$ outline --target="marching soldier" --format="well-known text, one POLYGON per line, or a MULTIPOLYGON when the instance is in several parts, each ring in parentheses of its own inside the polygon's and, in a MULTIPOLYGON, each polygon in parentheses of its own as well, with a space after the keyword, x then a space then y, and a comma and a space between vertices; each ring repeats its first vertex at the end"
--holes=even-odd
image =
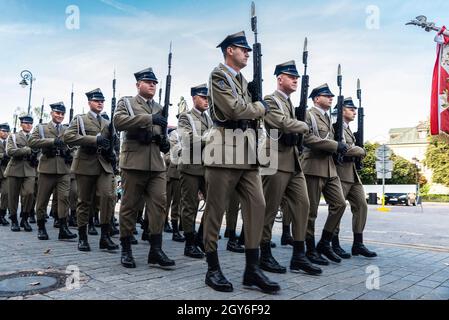
MULTIPOLYGON (((206 83, 190 89, 193 102, 193 107, 190 111, 180 114, 178 123, 179 133, 181 137, 182 151, 179 167, 180 170, 182 221, 186 243, 184 251, 184 255, 189 257, 201 259, 205 256, 195 243, 195 223, 199 204, 198 193, 201 192, 204 196, 207 203, 207 196, 204 176, 205 170, 202 161, 202 153, 205 143, 203 137, 207 130, 213 126, 212 120, 207 112, 208 108, 208 102, 207 98, 208 90, 206 83)), ((203 219, 197 235, 198 239, 203 239, 203 219)))
POLYGON ((309 133, 309 128, 307 124, 295 118, 295 110, 289 96, 297 90, 299 76, 294 60, 276 66, 275 73, 277 80, 277 90, 272 94, 265 97, 265 101, 269 106, 270 111, 265 118, 264 121, 267 132, 266 146, 267 152, 277 152, 277 163, 276 174, 262 176, 266 204, 264 229, 260 246, 261 250, 260 267, 265 271, 277 273, 286 273, 286 268, 280 265, 272 255, 271 246, 272 228, 283 197, 291 215, 293 230, 293 253, 290 266, 291 271, 302 270, 309 274, 316 275, 322 273, 321 269, 314 266, 308 261, 305 255, 305 242, 308 213, 310 204, 307 195, 307 184, 300 163, 298 146, 299 134, 309 133), (269 133, 277 131, 276 138, 269 133))
POLYGON ((294 240, 291 234, 291 227, 292 220, 290 210, 288 206, 288 199, 284 196, 282 200, 280 205, 282 213, 282 226, 281 245, 284 246, 290 245, 293 246, 294 240))
POLYGON ((157 264, 164 267, 174 266, 175 262, 167 257, 162 248, 162 236, 165 220, 166 190, 166 168, 161 152, 166 153, 170 150, 169 142, 164 139, 163 132, 167 126, 167 120, 161 113, 163 108, 153 99, 155 94, 158 81, 152 69, 150 68, 135 73, 136 83, 138 94, 134 97, 124 98, 119 101, 113 121, 117 130, 124 133, 124 139, 120 156, 120 165, 122 172, 122 183, 124 192, 120 209, 120 230, 122 250, 121 262, 124 267, 131 268, 136 268, 135 260, 132 255, 131 242, 131 237, 136 224, 137 215, 136 209, 143 194, 148 214, 151 249, 148 256, 148 264, 157 264))
POLYGON ((334 97, 327 84, 325 84, 314 89, 311 93, 310 98, 312 98, 314 105, 307 112, 306 117, 306 121, 312 131, 304 136, 304 152, 302 162, 303 171, 306 177, 308 196, 310 203, 310 207, 308 221, 306 242, 307 250, 306 255, 313 264, 326 265, 330 263, 320 255, 323 254, 330 260, 339 263, 341 260, 332 249, 330 243, 332 239, 333 233, 346 208, 346 204, 341 185, 333 158, 333 154, 338 153, 344 154, 347 150, 347 144, 334 140, 334 130, 328 112, 331 106, 334 97), (321 192, 329 206, 329 214, 322 235, 320 242, 315 247, 315 222, 320 201, 321 192), (331 219, 332 214, 336 216, 331 219))
POLYGON ((90 110, 87 114, 79 115, 74 118, 69 127, 64 134, 64 141, 70 147, 79 146, 74 158, 71 170, 76 176, 78 196, 77 214, 77 218, 79 237, 78 250, 83 251, 92 251, 88 242, 87 226, 91 209, 94 207, 94 201, 95 195, 99 196, 101 235, 99 245, 100 249, 117 250, 118 246, 111 239, 109 235, 109 230, 112 210, 111 205, 114 191, 112 188, 113 171, 109 152, 111 147, 109 127, 109 122, 100 116, 104 106, 104 97, 100 89, 96 89, 86 93, 90 110))
POLYGON ((57 195, 57 214, 54 218, 59 220, 59 240, 66 240, 75 239, 77 235, 71 233, 67 225, 67 217, 69 209, 70 175, 70 162, 72 157, 71 152, 63 142, 62 137, 66 128, 62 124, 66 110, 63 101, 50 105, 52 121, 45 125, 40 124, 35 128, 30 140, 29 144, 31 148, 41 149, 42 155, 39 162, 38 171, 39 175, 37 196, 36 203, 38 234, 38 240, 48 240, 49 238, 45 226, 45 218, 50 197, 54 190, 57 195))
POLYGON ((210 77, 209 92, 209 104, 214 125, 210 133, 210 138, 206 145, 205 155, 207 200, 205 211, 204 232, 204 240, 208 266, 205 283, 216 291, 233 292, 233 286, 222 273, 218 259, 217 244, 222 219, 233 190, 238 192, 242 206, 242 213, 245 231, 245 244, 246 266, 242 282, 246 286, 256 286, 267 292, 275 292, 280 290, 279 284, 268 279, 259 267, 259 247, 263 226, 263 216, 265 209, 265 202, 263 194, 262 183, 257 164, 256 139, 254 132, 258 129, 257 120, 263 117, 267 111, 266 103, 261 101, 252 102, 252 96, 248 88, 248 83, 240 72, 247 64, 251 49, 247 42, 244 31, 229 36, 217 46, 222 50, 225 61, 213 70, 210 77), (243 145, 236 146, 240 140, 243 145))
POLYGON ((226 228, 225 235, 228 239, 226 250, 237 253, 244 253, 244 247, 239 243, 236 235, 236 231, 238 216, 240 208, 239 196, 237 192, 234 192, 230 197, 226 211, 226 217, 225 215, 226 223, 226 228))
POLYGON ((38 163, 38 150, 32 150, 29 145, 29 141, 33 124, 33 118, 27 115, 19 118, 22 130, 18 133, 12 134, 8 137, 7 144, 7 155, 12 158, 9 163, 4 173, 8 178, 8 206, 10 214, 11 224, 11 229, 14 233, 20 231, 20 226, 26 231, 31 233, 32 229, 28 222, 28 215, 32 209, 34 193, 36 170, 38 163), (21 199, 22 216, 19 228, 17 217, 17 213, 19 198, 21 199))
POLYGON ((10 128, 9 124, 5 123, 0 125, 0 192, 1 196, 0 201, 0 225, 4 226, 8 226, 9 222, 5 218, 8 206, 8 185, 7 178, 4 174, 5 171, 10 159, 6 153, 6 143, 10 132, 10 128))
POLYGON ((170 213, 172 228, 171 232, 173 233, 172 240, 178 242, 185 242, 185 237, 181 235, 179 231, 181 207, 181 197, 180 174, 177 163, 172 160, 177 158, 181 148, 178 132, 175 127, 169 131, 170 152, 165 155, 167 170, 167 188, 166 221, 168 218, 168 214, 170 213))
MULTIPOLYGON (((337 165, 337 173, 340 178, 345 198, 349 201, 353 215, 353 227, 354 240, 352 248, 352 255, 361 255, 367 257, 377 257, 376 253, 369 250, 363 245, 363 232, 366 224, 368 208, 365 197, 365 192, 356 168, 355 162, 358 158, 362 158, 366 156, 366 150, 355 145, 356 139, 349 126, 350 122, 354 121, 357 114, 357 108, 354 104, 352 98, 349 97, 344 100, 343 111, 344 138, 349 147, 348 151, 343 159, 344 163, 337 165)), ((337 255, 344 259, 348 259, 352 256, 344 250, 340 245, 339 240, 339 228, 340 222, 339 220, 332 240, 332 248, 337 255)), ((330 218, 335 219, 336 215, 330 218)))

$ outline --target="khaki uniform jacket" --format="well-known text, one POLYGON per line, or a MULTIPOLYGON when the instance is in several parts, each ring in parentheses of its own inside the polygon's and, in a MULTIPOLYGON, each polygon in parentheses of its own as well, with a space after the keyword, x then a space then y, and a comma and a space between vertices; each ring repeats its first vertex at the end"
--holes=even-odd
MULTIPOLYGON (((34 130, 30 139, 29 143, 31 148, 36 149, 51 149, 56 146, 54 146, 54 142, 55 138, 62 138, 64 133, 67 128, 66 126, 61 125, 59 136, 56 129, 52 123, 47 123, 49 124, 38 125, 34 130), (41 134, 42 132, 44 136, 42 138, 41 134), (41 129, 38 128, 42 125, 41 129)), ((57 174, 61 175, 66 174, 70 174, 70 166, 66 164, 63 156, 59 156, 48 158, 43 152, 39 162, 38 171, 39 173, 50 174, 57 174)), ((59 149, 63 152, 67 152, 68 148, 65 146, 59 149)))
MULTIPOLYGON (((5 139, 5 146, 0 138, 0 161, 2 161, 3 160, 6 155, 7 157, 6 150, 6 145, 7 139, 5 139)), ((5 177, 4 173, 6 169, 6 166, 2 164, 1 166, 0 164, 0 179, 4 179, 5 177)))
POLYGON ((86 114, 76 116, 72 121, 68 129, 65 130, 63 137, 64 142, 70 147, 80 146, 80 148, 76 151, 71 168, 72 173, 83 175, 100 175, 103 171, 112 174, 113 172, 111 164, 101 155, 97 153, 91 154, 85 151, 84 147, 97 148, 97 135, 101 134, 105 137, 110 138, 109 123, 110 122, 101 117, 101 125, 95 117, 89 112, 86 114), (78 120, 80 116, 83 120, 84 124, 85 136, 78 120))
POLYGON ((312 132, 305 135, 304 138, 304 145, 305 147, 302 162, 303 174, 327 178, 337 177, 336 167, 333 159, 332 154, 337 152, 338 144, 334 139, 334 130, 332 125, 320 111, 312 107, 306 112, 306 123, 313 129, 311 117, 313 116, 316 120, 319 137, 312 132))
MULTIPOLYGON (((242 75, 242 83, 233 75, 225 65, 221 64, 213 70, 210 78, 209 89, 209 104, 211 107, 211 115, 212 119, 215 123, 214 128, 211 129, 206 142, 206 149, 205 166, 230 168, 248 170, 253 170, 258 168, 255 160, 257 156, 256 148, 251 146, 251 151, 248 151, 248 142, 252 146, 257 142, 249 140, 247 134, 238 131, 234 133, 237 139, 229 138, 225 139, 225 128, 217 126, 220 122, 229 120, 233 121, 244 120, 259 119, 265 115, 265 108, 261 102, 252 102, 251 95, 248 90, 248 83, 242 75), (244 155, 237 155, 243 158, 243 163, 239 163, 235 160, 236 154, 236 145, 235 140, 243 139, 245 142, 244 151, 244 155), (207 153, 215 149, 221 149, 222 160, 218 163, 207 157, 207 153)), ((214 154, 212 151, 211 155, 212 159, 214 154)))
POLYGON ((294 108, 290 100, 285 98, 279 91, 275 91, 272 95, 265 96, 265 100, 269 106, 269 112, 264 119, 266 129, 268 134, 265 147, 266 149, 266 154, 268 155, 270 151, 270 146, 278 155, 278 171, 289 172, 301 171, 300 158, 298 148, 295 146, 287 146, 278 141, 274 141, 279 138, 281 134, 291 134, 289 133, 305 134, 309 132, 309 127, 305 122, 299 121, 294 117, 294 108), (279 130, 278 135, 274 136, 274 137, 270 135, 270 130, 275 129, 279 130), (281 109, 279 106, 277 102, 280 103, 281 109))
POLYGON ((36 169, 31 166, 29 161, 25 160, 14 159, 14 157, 23 157, 31 155, 31 149, 29 146, 29 141, 23 131, 19 131, 21 132, 14 134, 14 133, 9 136, 7 142, 7 155, 12 158, 9 163, 5 171, 5 176, 10 177, 36 177, 36 169), (16 143, 14 143, 13 135, 16 137, 16 143))
POLYGON ((167 172, 167 178, 176 179, 180 179, 180 174, 178 168, 177 162, 181 151, 181 147, 179 139, 177 132, 177 130, 175 130, 170 133, 169 137, 170 147, 170 152, 165 155, 164 156, 166 166, 168 167, 167 172), (174 162, 171 162, 173 158, 174 162))
POLYGON ((184 173, 197 176, 204 176, 205 172, 205 167, 201 164, 196 163, 199 156, 199 160, 202 161, 202 152, 206 143, 203 136, 213 125, 211 118, 205 114, 200 116, 198 112, 191 111, 180 115, 178 123, 179 132, 182 136, 182 143, 189 143, 189 145, 182 145, 182 153, 179 165, 179 170, 184 173), (194 155, 197 150, 201 150, 201 155, 194 155), (183 163, 183 159, 189 159, 189 163, 183 163))
POLYGON ((152 135, 160 135, 162 132, 161 126, 153 125, 152 115, 161 113, 163 108, 153 100, 150 107, 143 98, 139 96, 134 97, 122 98, 118 103, 115 115, 113 120, 115 128, 119 131, 125 132, 120 155, 120 168, 122 169, 146 171, 163 172, 167 170, 159 147, 155 142, 151 142, 149 145, 145 145, 136 140, 127 139, 127 133, 135 134, 140 130, 145 130, 154 134, 152 135), (125 98, 129 101, 129 110, 125 98))
MULTIPOLYGON (((345 162, 342 164, 336 166, 337 170, 339 176, 341 181, 351 183, 361 183, 355 164, 355 162, 345 162)), ((349 147, 348 151, 345 155, 345 157, 363 157, 367 154, 364 149, 354 145, 356 140, 354 135, 351 130, 348 125, 348 127, 344 129, 344 135, 347 143, 349 147)))

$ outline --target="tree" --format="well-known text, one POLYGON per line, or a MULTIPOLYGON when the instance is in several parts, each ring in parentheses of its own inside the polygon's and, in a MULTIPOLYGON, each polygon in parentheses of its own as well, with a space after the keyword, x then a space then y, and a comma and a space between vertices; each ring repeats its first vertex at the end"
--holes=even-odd
POLYGON ((425 161, 426 166, 433 170, 432 178, 433 182, 442 184, 449 187, 449 143, 445 141, 440 137, 432 137, 428 148, 426 152, 426 156, 425 161))

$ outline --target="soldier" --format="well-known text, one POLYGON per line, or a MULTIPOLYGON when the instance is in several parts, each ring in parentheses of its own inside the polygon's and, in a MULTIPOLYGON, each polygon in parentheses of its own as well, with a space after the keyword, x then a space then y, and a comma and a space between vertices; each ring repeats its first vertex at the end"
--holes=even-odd
MULTIPOLYGON (((363 245, 363 232, 366 224, 368 208, 365 197, 365 192, 356 168, 355 162, 358 158, 362 158, 366 156, 365 150, 355 145, 356 139, 349 126, 350 122, 354 121, 357 114, 357 108, 354 104, 352 98, 348 97, 344 101, 343 115, 344 135, 345 140, 349 147, 342 164, 337 165, 337 173, 340 178, 345 198, 349 201, 353 215, 353 228, 354 240, 352 248, 352 255, 361 255, 367 257, 377 257, 376 253, 369 250, 363 245)), ((332 248, 337 255, 344 259, 348 259, 352 256, 344 250, 340 245, 339 240, 339 226, 340 222, 339 220, 332 240, 332 248)), ((338 216, 335 215, 330 218, 334 219, 338 216)))
POLYGON ((164 135, 167 125, 167 120, 161 113, 163 108, 153 99, 155 94, 158 81, 152 69, 150 68, 135 73, 137 92, 137 96, 128 98, 122 98, 118 103, 117 109, 113 119, 115 127, 124 134, 124 138, 120 158, 120 167, 122 171, 122 183, 124 192, 120 208, 120 230, 122 250, 121 262, 124 267, 131 268, 136 268, 135 260, 132 255, 131 242, 131 237, 136 224, 137 214, 136 209, 142 196, 144 196, 148 215, 151 248, 148 257, 148 264, 157 264, 164 267, 174 266, 175 262, 167 257, 162 248, 162 236, 165 219, 166 191, 166 168, 161 152, 168 153, 170 146, 164 135))
POLYGON ((12 158, 5 171, 5 174, 8 178, 8 204, 11 222, 11 229, 14 233, 20 231, 20 226, 26 231, 31 233, 32 229, 27 220, 29 212, 31 212, 33 203, 36 169, 38 162, 38 150, 32 150, 29 145, 30 134, 33 126, 33 118, 27 115, 19 118, 22 130, 18 133, 13 134, 8 137, 7 144, 7 155, 12 158), (19 228, 17 218, 17 213, 19 198, 21 198, 22 217, 19 228))
POLYGON ((305 242, 309 205, 306 181, 300 163, 298 146, 299 134, 309 133, 309 127, 305 122, 299 121, 295 118, 295 109, 290 99, 290 95, 297 90, 299 76, 294 60, 276 66, 275 73, 277 80, 277 90, 264 98, 270 110, 264 120, 267 133, 266 146, 267 152, 277 152, 277 166, 275 174, 265 175, 262 178, 266 204, 264 229, 260 246, 261 250, 260 267, 265 271, 277 273, 286 273, 286 268, 280 265, 272 255, 270 241, 271 241, 273 225, 283 197, 291 215, 293 230, 293 253, 290 266, 291 271, 301 270, 313 275, 321 274, 321 269, 314 266, 308 261, 305 255, 305 242), (270 132, 278 131, 275 137, 271 136, 270 132))
MULTIPOLYGON (((169 132, 170 152, 165 155, 167 170, 167 188, 166 186, 167 193, 166 216, 166 221, 168 218, 168 214, 170 213, 172 228, 172 240, 178 242, 185 242, 185 237, 180 234, 179 230, 181 209, 180 207, 181 197, 180 174, 177 163, 171 160, 177 158, 181 148, 179 136, 176 128, 172 128, 169 132)), ((163 231, 170 233, 166 228, 165 226, 163 231)))
POLYGON ((330 263, 320 255, 323 254, 330 260, 339 263, 341 260, 332 249, 330 243, 337 224, 345 210, 346 204, 334 161, 333 154, 338 153, 344 154, 347 150, 347 145, 342 142, 338 142, 334 140, 334 130, 328 112, 331 106, 334 97, 327 84, 314 88, 310 95, 315 105, 307 111, 306 118, 306 122, 313 130, 304 136, 304 152, 302 162, 303 171, 306 178, 308 194, 310 205, 308 221, 306 242, 307 250, 306 255, 313 264, 326 265, 330 263), (322 235, 320 242, 315 247, 315 222, 320 201, 321 192, 329 206, 329 214, 322 235), (332 220, 331 215, 335 215, 332 220))
MULTIPOLYGON (((201 157, 205 143, 203 136, 213 125, 212 120, 207 112, 208 108, 208 102, 207 98, 208 90, 206 83, 190 89, 193 102, 193 107, 190 111, 180 114, 178 124, 182 147, 182 153, 179 165, 180 173, 182 213, 182 222, 186 239, 186 243, 184 251, 184 255, 189 257, 201 259, 205 257, 203 253, 195 243, 195 224, 199 203, 198 193, 201 192, 207 201, 207 195, 204 176, 205 171, 201 157)), ((203 226, 203 221, 196 236, 202 240, 203 226)))
POLYGON ((39 124, 34 130, 29 143, 30 148, 41 149, 42 155, 39 162, 38 171, 39 175, 37 192, 36 207, 37 214, 38 236, 38 240, 48 240, 49 238, 45 226, 45 217, 50 197, 54 189, 57 196, 57 217, 54 218, 59 220, 59 231, 58 240, 65 240, 75 239, 77 235, 71 233, 67 225, 67 217, 69 209, 70 175, 70 163, 72 156, 70 151, 65 144, 62 139, 63 134, 66 129, 62 124, 65 115, 66 109, 63 102, 59 102, 50 105, 52 121, 45 125, 39 124))
POLYGON ((94 200, 95 194, 99 196, 100 215, 101 225, 101 235, 99 245, 100 249, 117 250, 118 246, 110 239, 109 232, 112 208, 111 207, 112 199, 114 190, 112 190, 112 179, 113 171, 111 163, 113 160, 109 157, 109 153, 111 146, 109 126, 109 122, 100 115, 104 107, 104 97, 100 89, 96 89, 86 93, 90 110, 87 114, 79 115, 74 118, 69 127, 64 134, 64 140, 70 147, 79 146, 74 158, 71 170, 76 176, 78 196, 77 213, 77 219, 79 236, 78 251, 92 251, 88 242, 87 230, 87 226, 89 218, 89 214, 94 205, 94 200))
POLYGON ((8 204, 8 186, 7 178, 4 173, 8 164, 10 160, 6 153, 6 143, 10 132, 10 128, 9 124, 5 123, 0 125, 0 192, 1 196, 0 203, 0 225, 4 226, 8 226, 9 222, 5 218, 7 210, 8 204))
POLYGON ((240 210, 240 206, 239 197, 237 192, 233 192, 229 200, 228 205, 226 211, 226 226, 225 237, 228 237, 227 250, 232 252, 239 253, 244 253, 244 247, 238 241, 236 234, 236 230, 239 210, 240 210))
POLYGON ((251 49, 247 42, 244 31, 229 36, 217 46, 222 50, 225 61, 213 70, 210 77, 209 92, 209 104, 214 125, 210 133, 210 138, 206 144, 205 157, 206 170, 205 174, 207 197, 204 226, 204 240, 208 266, 205 283, 216 291, 233 292, 233 286, 222 273, 218 259, 217 244, 220 228, 227 205, 233 191, 237 190, 242 206, 242 213, 245 231, 245 244, 246 266, 242 282, 246 286, 256 286, 267 292, 275 292, 280 290, 280 286, 266 277, 259 266, 259 247, 263 226, 263 216, 265 209, 265 202, 263 194, 262 183, 256 160, 257 152, 254 148, 256 138, 254 133, 258 128, 257 120, 263 117, 267 111, 267 107, 264 101, 252 102, 252 95, 248 89, 248 83, 240 72, 247 64, 251 49), (237 146, 237 141, 241 141, 243 145, 237 146), (206 160, 207 155, 212 156, 206 160))
POLYGON ((290 226, 292 222, 291 214, 289 210, 290 210, 288 206, 288 202, 285 196, 284 196, 282 200, 280 205, 282 213, 282 227, 281 244, 282 246, 286 246, 288 245, 293 246, 294 240, 291 234, 291 230, 290 226))

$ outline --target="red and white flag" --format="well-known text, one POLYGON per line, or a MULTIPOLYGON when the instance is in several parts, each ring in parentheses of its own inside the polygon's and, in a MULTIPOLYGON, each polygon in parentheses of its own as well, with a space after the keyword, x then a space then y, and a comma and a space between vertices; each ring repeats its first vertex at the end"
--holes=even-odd
POLYGON ((439 135, 442 131, 449 135, 449 36, 444 35, 443 33, 447 28, 443 26, 435 39, 437 43, 437 58, 434 69, 432 85, 431 108, 430 125, 431 123, 431 135, 439 135))

